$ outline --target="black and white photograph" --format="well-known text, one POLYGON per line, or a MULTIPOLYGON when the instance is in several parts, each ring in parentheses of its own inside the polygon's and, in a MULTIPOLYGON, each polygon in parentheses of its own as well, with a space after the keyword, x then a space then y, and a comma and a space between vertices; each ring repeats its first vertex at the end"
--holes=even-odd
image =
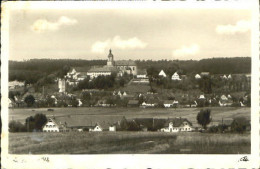
MULTIPOLYGON (((9 9, 8 22, 8 82, 7 105, 8 154, 13 155, 118 155, 122 154, 147 155, 240 155, 238 160, 247 161, 248 157, 242 155, 251 153, 252 110, 260 111, 251 107, 253 78, 252 69, 253 60, 252 52, 253 14, 252 9, 246 8, 117 8, 70 8, 50 9, 46 8, 9 9)), ((254 91, 258 95, 260 91, 254 91)))

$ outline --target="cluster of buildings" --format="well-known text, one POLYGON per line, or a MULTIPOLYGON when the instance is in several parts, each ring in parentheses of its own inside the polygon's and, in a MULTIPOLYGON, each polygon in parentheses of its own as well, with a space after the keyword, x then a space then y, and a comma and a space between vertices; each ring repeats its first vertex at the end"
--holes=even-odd
POLYGON ((74 67, 65 75, 64 79, 60 79, 59 81, 64 81, 59 83, 59 88, 65 88, 63 87, 66 83, 69 85, 76 85, 81 81, 87 78, 88 77, 91 79, 96 78, 99 76, 109 76, 113 74, 115 74, 120 77, 124 75, 125 74, 137 76, 137 67, 136 63, 132 60, 114 60, 114 54, 113 56, 112 51, 110 48, 108 56, 107 63, 107 64, 103 66, 92 66, 91 68, 87 67, 74 67))
POLYGON ((121 117, 116 117, 109 121, 106 121, 95 118, 83 116, 79 118, 78 116, 67 116, 53 117, 55 116, 48 118, 46 123, 43 127, 43 132, 59 132, 80 131, 78 132, 84 131, 95 132, 110 131, 110 132, 130 130, 137 131, 150 131, 173 132, 189 132, 197 130, 198 128, 193 127, 191 122, 185 118, 177 117, 179 118, 170 118, 166 119, 158 118, 141 118, 129 119, 127 120, 121 117))
MULTIPOLYGON (((116 116, 111 119, 106 119, 106 121, 97 117, 88 117, 83 115, 77 116, 70 115, 68 116, 50 117, 44 125, 42 129, 43 132, 69 132, 74 131, 81 132, 85 131, 92 132, 102 132, 106 131, 110 132, 123 131, 154 131, 175 133, 176 132, 188 132, 199 131, 203 130, 201 126, 194 121, 194 125, 186 118, 179 117, 171 118, 141 118, 127 119, 123 117, 116 116)), ((227 118, 217 121, 212 121, 207 127, 212 127, 225 126, 225 130, 230 131, 233 120, 232 118, 227 118)), ((250 122, 249 120, 247 127, 250 131, 250 122)))

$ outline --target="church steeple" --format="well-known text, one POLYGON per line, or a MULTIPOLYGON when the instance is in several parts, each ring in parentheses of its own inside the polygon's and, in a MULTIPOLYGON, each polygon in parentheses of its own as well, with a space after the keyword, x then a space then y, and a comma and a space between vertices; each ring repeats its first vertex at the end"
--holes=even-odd
POLYGON ((108 57, 107 66, 114 66, 114 60, 111 48, 109 51, 108 57))

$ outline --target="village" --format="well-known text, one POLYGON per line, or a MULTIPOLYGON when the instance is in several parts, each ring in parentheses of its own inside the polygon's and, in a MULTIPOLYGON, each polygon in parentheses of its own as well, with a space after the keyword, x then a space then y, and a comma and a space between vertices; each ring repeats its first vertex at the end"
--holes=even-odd
MULTIPOLYGON (((103 66, 93 66, 89 69, 82 67, 71 67, 64 76, 63 78, 55 78, 55 89, 50 92, 43 86, 41 93, 35 91, 32 85, 25 86, 23 82, 15 81, 9 82, 9 89, 12 94, 9 99, 9 108, 13 110, 28 107, 34 109, 47 107, 47 111, 52 113, 51 118, 49 114, 47 121, 42 127, 42 132, 91 131, 150 131, 173 132, 186 132, 201 131, 205 129, 194 119, 190 121, 186 118, 179 117, 169 118, 171 117, 157 118, 152 117, 146 118, 136 118, 126 119, 125 117, 119 116, 111 120, 93 118, 89 116, 72 115, 55 117, 55 107, 61 107, 65 108, 73 107, 77 108, 92 107, 100 107, 106 109, 125 107, 131 110, 131 108, 148 109, 171 109, 173 112, 177 109, 187 108, 234 107, 250 107, 250 93, 246 92, 230 92, 236 88, 238 90, 247 91, 250 87, 250 82, 251 78, 250 74, 216 74, 210 74, 210 72, 201 72, 189 76, 175 72, 169 77, 162 68, 155 76, 144 69, 139 69, 134 61, 130 60, 121 60, 115 61, 111 48, 108 55, 107 64, 103 66), (216 93, 208 92, 211 88, 211 84, 207 83, 212 79, 216 79, 223 85, 220 92, 216 93), (110 83, 114 83, 119 80, 119 86, 112 90, 103 86, 98 89, 92 86, 104 85, 110 83), (196 89, 183 90, 177 86, 187 85, 187 82, 196 89), (164 84, 173 85, 173 91, 163 87, 164 84), (17 91, 26 89, 26 92, 22 95, 17 91), (240 86, 235 86, 233 82, 239 82, 240 86)), ((223 118, 211 122, 209 127, 216 128, 220 127, 224 130, 230 131, 233 118, 223 118)), ((250 131, 250 120, 246 124, 246 129, 250 131)))

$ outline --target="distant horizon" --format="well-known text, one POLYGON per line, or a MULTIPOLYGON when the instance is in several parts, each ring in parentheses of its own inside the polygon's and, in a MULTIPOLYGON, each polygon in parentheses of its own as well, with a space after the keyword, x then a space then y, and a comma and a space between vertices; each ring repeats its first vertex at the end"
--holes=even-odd
MULTIPOLYGON (((235 57, 211 57, 199 59, 200 60, 194 59, 184 59, 186 60, 178 59, 160 59, 156 60, 152 59, 118 59, 114 58, 115 62, 117 60, 125 60, 142 61, 198 61, 210 59, 227 59, 225 58, 229 59, 244 58, 253 58, 250 56, 237 56, 235 57)), ((30 58, 32 59, 22 60, 10 60, 8 61, 19 62, 24 62, 34 60, 77 60, 92 61, 96 60, 100 61, 104 61, 108 59, 86 59, 78 58, 80 59, 76 58, 75 59, 71 58, 57 58, 59 59, 51 58, 30 58)))

